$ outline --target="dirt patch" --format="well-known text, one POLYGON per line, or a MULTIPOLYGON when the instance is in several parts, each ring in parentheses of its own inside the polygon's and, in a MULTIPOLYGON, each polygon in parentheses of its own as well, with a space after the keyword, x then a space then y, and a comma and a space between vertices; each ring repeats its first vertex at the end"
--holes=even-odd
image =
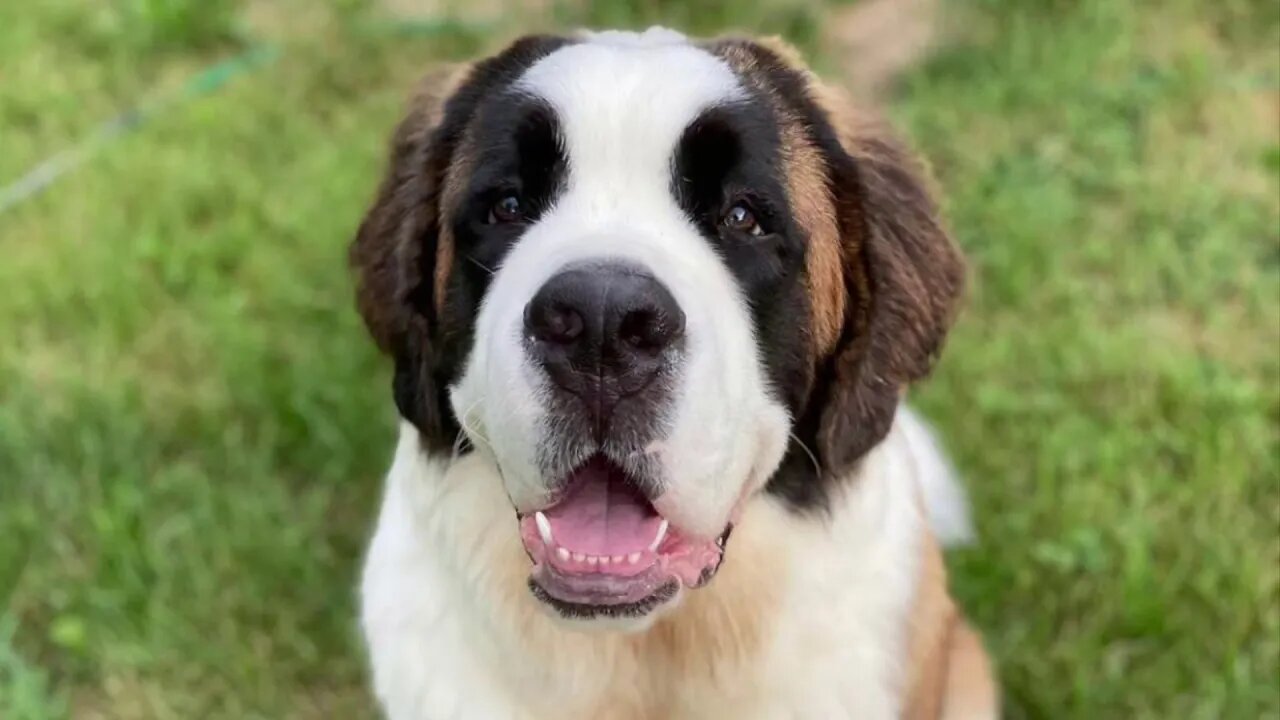
POLYGON ((450 18, 468 21, 507 21, 516 26, 524 22, 547 17, 552 9, 550 0, 382 0, 378 3, 386 13, 399 19, 410 20, 429 18, 450 18))
POLYGON ((938 0, 865 0, 833 13, 826 38, 827 45, 851 91, 859 98, 874 100, 882 97, 903 73, 929 55, 938 42, 938 0))

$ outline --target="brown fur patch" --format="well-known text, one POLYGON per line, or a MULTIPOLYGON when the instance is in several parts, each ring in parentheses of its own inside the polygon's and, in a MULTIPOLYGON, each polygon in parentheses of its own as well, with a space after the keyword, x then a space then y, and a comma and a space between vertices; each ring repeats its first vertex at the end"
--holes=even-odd
POLYGON ((909 670, 904 718, 911 720, 935 720, 943 718, 995 718, 999 713, 994 679, 981 641, 964 620, 948 593, 946 572, 941 551, 930 533, 921 549, 923 554, 915 604, 911 615, 907 666, 909 670))
MULTIPOLYGON (((742 43, 724 43, 715 50, 740 76, 751 82, 769 100, 779 124, 782 160, 788 193, 797 222, 804 229, 809 240, 806 262, 806 270, 813 325, 814 357, 822 357, 833 349, 841 331, 846 305, 842 268, 840 231, 820 149, 811 142, 802 126, 803 120, 795 115, 761 78, 764 71, 757 56, 742 43)), ((811 76, 798 52, 779 38, 765 38, 756 42, 778 55, 788 68, 807 77, 811 76)))
POLYGON ((357 305, 379 347, 390 352, 393 336, 405 330, 409 321, 405 293, 418 282, 416 255, 421 249, 415 238, 429 225, 437 220, 434 204, 421 200, 439 180, 430 176, 433 171, 443 172, 443 159, 432 157, 427 139, 442 120, 444 104, 466 77, 472 66, 450 65, 428 72, 411 96, 406 114, 393 134, 386 176, 351 248, 350 260, 358 272, 357 305))
POLYGON ((843 94, 808 71, 799 53, 777 37, 754 41, 726 40, 712 46, 744 80, 764 92, 779 112, 788 183, 797 218, 810 235, 808 273, 816 363, 834 354, 834 383, 824 403, 817 449, 830 476, 843 476, 861 456, 886 435, 905 385, 927 375, 950 325, 962 291, 964 272, 962 259, 943 226, 919 161, 877 120, 855 108, 843 94), (807 97, 835 132, 835 142, 816 148, 766 77, 781 68, 804 81, 807 97))
POLYGON ((446 302, 449 281, 456 259, 456 240, 454 234, 452 219, 459 205, 463 191, 474 166, 474 145, 469 134, 459 146, 454 155, 454 160, 446 172, 442 194, 440 215, 441 221, 438 239, 433 300, 438 313, 443 313, 446 302))
POLYGON ((819 150, 805 139, 796 119, 789 118, 782 129, 784 161, 788 188, 797 219, 809 236, 809 246, 806 260, 816 356, 823 357, 834 348, 840 334, 847 305, 843 278, 842 245, 832 197, 826 181, 823 161, 819 150))
MULTIPOLYGON (((456 248, 451 219, 456 208, 464 181, 472 165, 472 156, 468 149, 471 143, 463 143, 454 152, 451 163, 445 171, 439 211, 439 234, 437 242, 433 300, 437 313, 442 313, 446 298, 449 276, 454 263, 456 248)), ((438 125, 442 118, 443 110, 443 100, 447 100, 467 79, 472 66, 455 66, 441 74, 434 90, 437 99, 431 122, 433 126, 438 125)))
MULTIPOLYGON (((408 109, 392 138, 387 174, 351 248, 351 263, 358 271, 357 305, 380 349, 389 352, 393 336, 408 324, 405 292, 419 281, 416 253, 422 250, 415 237, 432 223, 444 223, 435 202, 430 200, 441 180, 431 175, 448 173, 453 164, 433 155, 428 139, 444 118, 444 106, 471 73, 472 64, 452 64, 431 70, 419 83, 408 104, 408 109)), ((435 275, 437 292, 453 260, 452 232, 442 237, 436 250, 435 275)))
POLYGON ((995 678, 987 654, 980 638, 966 622, 959 621, 952 635, 948 663, 949 669, 941 714, 943 720, 972 720, 978 718, 998 718, 1000 714, 1000 702, 995 678))
POLYGON ((940 715, 947 678, 951 636, 960 619, 952 601, 947 592, 945 569, 940 551, 935 541, 930 536, 922 545, 922 559, 915 603, 909 623, 907 700, 903 716, 909 720, 933 720, 940 715))
POLYGON ((926 376, 940 351, 964 290, 964 261, 942 223, 921 163, 878 121, 854 110, 842 95, 826 85, 813 86, 814 97, 834 123, 842 145, 852 163, 850 185, 838 199, 845 236, 846 269, 856 286, 865 286, 868 303, 864 327, 857 327, 857 339, 837 359, 834 395, 824 415, 820 443, 830 464, 847 468, 887 433, 905 385, 926 376))
POLYGON ((417 310, 423 299, 415 297, 430 280, 424 273, 434 273, 423 256, 435 261, 440 182, 450 162, 449 149, 431 142, 434 134, 443 121, 443 109, 466 72, 452 67, 428 74, 411 99, 407 113, 393 134, 386 172, 375 199, 360 226, 350 250, 350 261, 357 273, 357 306, 379 348, 391 355, 395 362, 394 394, 400 414, 415 424, 437 446, 444 447, 451 441, 446 411, 430 383, 433 327, 428 315, 417 310))

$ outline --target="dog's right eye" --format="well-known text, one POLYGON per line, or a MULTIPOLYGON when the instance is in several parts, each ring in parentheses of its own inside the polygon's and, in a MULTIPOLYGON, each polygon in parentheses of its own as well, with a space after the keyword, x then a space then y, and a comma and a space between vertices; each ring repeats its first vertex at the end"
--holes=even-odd
POLYGON ((487 221, 490 224, 521 222, 524 216, 520 200, 515 194, 509 194, 501 198, 491 207, 487 221))
POLYGON ((753 236, 760 236, 765 234, 753 212, 744 203, 739 203, 732 206, 723 216, 720 222, 726 228, 753 236))

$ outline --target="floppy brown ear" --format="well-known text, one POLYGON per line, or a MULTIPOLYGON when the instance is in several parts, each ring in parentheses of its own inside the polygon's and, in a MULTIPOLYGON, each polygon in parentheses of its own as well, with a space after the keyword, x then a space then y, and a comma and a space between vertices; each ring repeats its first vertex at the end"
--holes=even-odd
POLYGON ((454 66, 431 73, 424 78, 409 104, 408 111, 393 133, 385 173, 376 196, 361 223, 350 249, 350 261, 357 274, 357 307, 380 350, 391 353, 396 337, 408 331, 411 317, 407 293, 418 284, 422 245, 421 240, 434 241, 433 225, 437 222, 439 192, 448 160, 448 152, 433 152, 432 133, 440 124, 445 98, 464 71, 454 66))
POLYGON ((374 201, 365 215, 348 254, 357 275, 356 305, 379 349, 391 355, 395 364, 393 390, 397 407, 403 417, 416 425, 427 439, 446 442, 446 407, 433 381, 436 314, 432 303, 435 270, 440 243, 440 197, 456 139, 442 132, 444 104, 467 72, 467 68, 451 67, 429 74, 421 83, 392 138, 386 172, 374 201))
POLYGON ((940 351, 963 292, 965 270, 961 254, 946 231, 925 179, 923 169, 914 156, 877 121, 857 116, 848 104, 826 89, 816 93, 837 132, 840 150, 828 150, 832 187, 840 225, 845 282, 849 298, 842 337, 834 352, 830 393, 820 418, 818 446, 828 472, 842 474, 887 434, 906 385, 927 375, 940 351))

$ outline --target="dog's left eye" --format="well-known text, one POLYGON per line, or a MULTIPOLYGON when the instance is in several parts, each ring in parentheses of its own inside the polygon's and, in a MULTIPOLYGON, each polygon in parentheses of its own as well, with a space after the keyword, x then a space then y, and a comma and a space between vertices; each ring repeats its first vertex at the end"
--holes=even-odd
POLYGON ((491 224, 521 222, 524 218, 523 209, 519 198, 514 193, 503 197, 491 207, 487 221, 491 224))
POLYGON ((726 228, 754 236, 759 236, 765 234, 753 212, 743 204, 735 204, 725 213, 721 220, 721 224, 726 228))

